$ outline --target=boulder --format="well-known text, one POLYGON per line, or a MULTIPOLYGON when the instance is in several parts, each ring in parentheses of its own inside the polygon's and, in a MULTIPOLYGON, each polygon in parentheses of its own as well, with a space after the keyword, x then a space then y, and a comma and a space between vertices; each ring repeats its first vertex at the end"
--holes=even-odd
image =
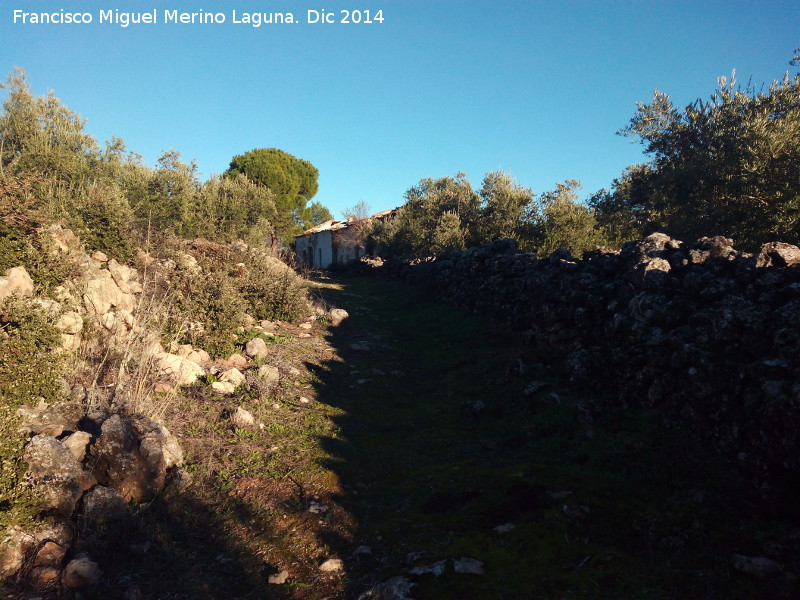
POLYGON ((265 359, 269 353, 268 347, 265 341, 261 337, 257 337, 247 342, 245 349, 246 353, 251 357, 265 359))
POLYGON ((119 492, 113 488, 100 485, 96 485, 83 496, 82 509, 79 522, 84 526, 92 530, 108 521, 121 519, 126 515, 127 505, 119 492))
POLYGON ((229 383, 233 384, 234 388, 237 388, 241 386, 246 382, 246 378, 244 374, 236 368, 234 368, 223 371, 219 376, 220 381, 229 383))
POLYGON ((211 386, 212 390, 222 394, 229 395, 235 393, 236 387, 232 383, 228 382, 217 381, 212 383, 211 386))
POLYGON ((257 376, 263 379, 268 385, 272 386, 277 385, 279 381, 280 375, 278 368, 270 365, 261 365, 257 371, 257 376))
POLYGON ((20 266, 10 268, 6 270, 4 276, 0 277, 0 304, 14 293, 22 296, 32 296, 34 292, 34 286, 33 281, 24 267, 20 266))
POLYGON ((245 429, 252 428, 256 426, 257 421, 253 414, 247 410, 241 407, 237 407, 237 409, 231 413, 230 420, 234 427, 241 429, 245 429))
POLYGON ((56 327, 63 333, 73 335, 78 333, 82 330, 84 325, 82 316, 77 312, 73 311, 62 314, 56 323, 56 327))
POLYGON ((774 242, 763 245, 757 259, 756 265, 759 267, 769 267, 771 266, 784 267, 792 266, 800 263, 800 248, 791 244, 780 242, 774 242))
POLYGON ((83 474, 82 467, 70 450, 61 442, 53 437, 44 435, 35 435, 25 448, 23 458, 27 466, 26 476, 36 485, 39 491, 37 497, 41 498, 41 509, 47 511, 51 510, 58 514, 66 516, 71 515, 83 491, 83 474))
POLYGON ((154 363, 158 376, 165 377, 172 379, 176 385, 180 386, 193 384, 200 377, 206 374, 205 369, 195 362, 177 355, 164 352, 158 352, 153 355, 154 363))
POLYGON ((92 276, 87 280, 83 300, 85 308, 89 314, 102 315, 106 313, 113 307, 131 312, 135 309, 135 298, 132 294, 123 292, 113 278, 111 272, 105 269, 94 270, 92 276))
POLYGON ((330 309, 329 316, 332 326, 338 326, 342 324, 342 322, 349 318, 349 314, 346 310, 338 308, 330 309))
POLYGON ((114 415, 103 422, 101 434, 91 448, 89 462, 99 483, 115 489, 127 503, 132 500, 139 501, 153 497, 163 491, 167 480, 167 470, 174 466, 182 464, 183 454, 176 438, 163 426, 139 414, 128 417, 114 415))
POLYGON ((83 431, 77 431, 62 440, 65 445, 75 457, 78 462, 82 462, 86 454, 87 447, 92 438, 90 433, 83 431))

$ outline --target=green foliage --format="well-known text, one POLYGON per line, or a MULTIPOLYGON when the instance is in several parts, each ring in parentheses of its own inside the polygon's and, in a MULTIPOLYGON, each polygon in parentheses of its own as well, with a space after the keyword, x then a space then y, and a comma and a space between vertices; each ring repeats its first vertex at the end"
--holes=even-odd
POLYGON ((621 134, 639 138, 651 160, 646 168, 637 168, 626 173, 611 193, 615 198, 599 198, 594 205, 600 212, 620 215, 626 206, 631 215, 629 222, 640 223, 645 220, 675 237, 690 239, 712 235, 727 235, 747 249, 754 249, 764 242, 777 239, 793 243, 800 242, 800 122, 800 75, 790 78, 787 74, 782 81, 773 82, 766 91, 738 87, 735 79, 720 78, 717 89, 708 101, 697 100, 682 111, 676 110, 667 95, 656 90, 650 104, 640 103, 636 114, 621 134))
POLYGON ((6 98, 3 104, 3 112, 0 118, 0 171, 18 174, 33 174, 46 177, 62 186, 80 186, 89 174, 91 165, 100 155, 95 139, 82 131, 86 122, 77 114, 67 109, 51 91, 46 96, 34 97, 31 93, 24 70, 18 69, 11 73, 2 88, 6 90, 6 98))
POLYGON ((271 247, 273 234, 271 223, 275 221, 277 215, 274 201, 275 197, 271 190, 252 182, 243 175, 232 177, 216 177, 208 180, 198 190, 192 202, 186 229, 194 236, 199 236, 219 241, 230 241, 247 238, 260 242, 254 245, 271 247))
POLYGON ((593 210, 578 202, 579 181, 569 180, 536 199, 531 189, 522 186, 506 173, 499 171, 486 174, 479 192, 475 192, 463 174, 439 179, 425 179, 406 193, 407 203, 397 211, 395 218, 374 223, 371 234, 383 253, 389 256, 407 256, 420 258, 439 255, 504 238, 515 238, 522 248, 548 254, 562 246, 577 255, 594 248, 605 240, 593 210))
POLYGON ((479 193, 482 201, 482 207, 478 227, 482 243, 488 243, 496 239, 513 238, 524 244, 533 237, 532 225, 536 217, 536 206, 534 202, 534 192, 529 188, 523 187, 509 175, 501 171, 486 173, 479 193))
POLYGON ((25 436, 19 432, 19 418, 16 411, 24 404, 36 405, 40 399, 50 401, 56 399, 59 388, 59 380, 64 362, 54 351, 60 343, 58 334, 52 323, 26 299, 11 297, 0 306, 0 530, 31 516, 34 511, 30 489, 24 484, 22 478, 25 468, 21 458, 26 441, 25 436))
MULTIPOLYGON (((202 270, 200 274, 184 269, 176 269, 165 282, 169 287, 165 292, 173 297, 173 305, 165 332, 165 340, 191 344, 204 349, 217 356, 226 356, 235 351, 238 341, 237 330, 245 323, 245 314, 260 319, 295 321, 306 315, 308 310, 308 299, 304 281, 289 267, 265 251, 254 248, 234 250, 227 246, 204 241, 204 251, 192 253, 202 270)), ((178 242, 179 251, 175 253, 176 261, 186 248, 185 244, 178 242)))
POLYGON ((555 190, 544 192, 539 200, 541 214, 540 229, 540 236, 535 245, 540 255, 548 255, 559 248, 566 248, 575 256, 580 256, 586 251, 591 250, 602 244, 604 239, 592 209, 578 202, 577 192, 582 185, 576 180, 567 180, 563 183, 557 183, 555 190))
POLYGON ((120 189, 112 185, 97 183, 89 186, 83 202, 75 208, 68 219, 69 227, 78 235, 88 252, 99 250, 122 261, 130 259, 135 253, 131 232, 133 220, 133 213, 120 189))
POLYGON ((477 223, 480 212, 480 198, 462 172, 453 177, 425 178, 406 192, 406 202, 397 212, 395 218, 374 225, 373 235, 376 241, 388 255, 422 257, 467 247, 477 240, 477 223))
POLYGON ((172 149, 165 152, 158 160, 156 169, 132 168, 123 184, 128 200, 138 219, 154 228, 165 230, 170 229, 181 235, 188 229, 187 225, 191 220, 190 212, 199 186, 196 163, 183 163, 177 150, 172 149))
POLYGON ((258 254, 251 254, 244 258, 247 271, 246 276, 237 279, 237 289, 247 303, 248 314, 258 319, 293 321, 299 320, 306 312, 308 307, 307 294, 303 279, 278 259, 258 254))
POLYGON ((0 177, 0 273, 11 267, 24 266, 37 286, 41 288, 48 289, 62 283, 72 270, 72 266, 70 262, 53 250, 52 238, 42 229, 47 220, 46 205, 41 193, 42 178, 13 176, 7 174, 0 177))
POLYGON ((307 229, 333 219, 333 216, 329 209, 317 201, 313 201, 303 214, 304 225, 304 229, 307 229))
MULTIPOLYGON (((305 217, 311 216, 306 210, 306 203, 312 199, 318 190, 318 170, 309 162, 275 148, 259 148, 234 157, 225 176, 232 177, 244 175, 251 181, 270 190, 275 194, 276 218, 274 225, 280 237, 286 240, 309 224, 305 217)), ((318 214, 320 209, 315 209, 318 214)))

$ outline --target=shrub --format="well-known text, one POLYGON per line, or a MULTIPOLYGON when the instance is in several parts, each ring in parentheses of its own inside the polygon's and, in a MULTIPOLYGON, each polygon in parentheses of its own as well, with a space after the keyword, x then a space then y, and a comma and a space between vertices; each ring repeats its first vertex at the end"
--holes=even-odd
POLYGON ((19 418, 16 411, 24 404, 36 404, 41 399, 48 401, 54 400, 58 392, 63 362, 53 351, 59 344, 58 332, 45 315, 31 304, 30 300, 13 297, 6 300, 0 308, 0 529, 22 522, 33 514, 32 491, 22 483, 25 467, 21 459, 26 441, 25 437, 19 430, 19 418))
POLYGON ((81 240, 88 251, 102 251, 121 261, 126 261, 134 255, 134 246, 131 239, 131 225, 133 221, 133 212, 121 192, 115 187, 106 185, 94 184, 87 191, 86 195, 75 209, 70 219, 70 225, 81 240))

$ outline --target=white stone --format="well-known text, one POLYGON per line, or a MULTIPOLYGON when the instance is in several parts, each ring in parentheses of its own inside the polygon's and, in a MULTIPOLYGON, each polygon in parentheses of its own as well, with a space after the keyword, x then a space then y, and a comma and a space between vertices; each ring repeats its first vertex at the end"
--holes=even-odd
POLYGON ((237 407, 237 409, 231 414, 230 419, 234 427, 242 429, 250 428, 256 426, 256 420, 253 414, 247 410, 241 407, 237 407))
POLYGON ((480 560, 469 558, 461 558, 459 559, 453 559, 454 569, 456 573, 481 575, 485 574, 484 565, 480 560))
POLYGON ((219 379, 224 382, 228 382, 234 385, 234 387, 238 387, 242 385, 246 382, 246 377, 238 368, 232 368, 225 371, 220 374, 219 379))
POLYGON ((248 355, 254 358, 261 358, 263 359, 267 357, 269 352, 266 342, 261 337, 257 337, 247 342, 245 350, 248 355))
POLYGON ((268 576, 268 584, 281 585, 285 584, 289 577, 289 572, 284 569, 278 573, 274 574, 268 576))
POLYGON ((196 363, 192 361, 182 357, 164 352, 158 352, 153 357, 155 366, 159 376, 168 376, 174 378, 177 386, 190 385, 197 381, 198 378, 205 374, 205 369, 196 363))
POLYGON ((80 463, 85 458, 87 446, 93 437, 90 433, 82 431, 77 431, 62 440, 64 444, 80 463))
POLYGON ((338 572, 344 570, 344 562, 340 559, 335 559, 331 558, 326 560, 319 565, 319 570, 323 572, 338 572))
POLYGON ((273 385, 277 384, 279 382, 280 374, 278 368, 270 365, 261 365, 257 371, 257 376, 265 380, 268 384, 273 385))
POLYGON ((343 309, 336 308, 330 310, 329 317, 333 326, 339 326, 345 319, 349 318, 349 313, 343 309))
POLYGON ((3 277, 0 277, 0 304, 8 297, 15 293, 24 296, 31 296, 34 292, 34 286, 33 281, 24 267, 20 266, 7 269, 3 277))
POLYGON ((79 313, 74 311, 65 313, 60 317, 56 324, 56 327, 66 334, 78 334, 83 328, 83 319, 79 313))
POLYGON ((80 588, 89 586, 98 582, 102 573, 97 563, 84 556, 72 560, 65 569, 62 578, 62 583, 68 587, 73 588, 80 588))
POLYGON ((232 383, 219 381, 211 383, 211 388, 215 391, 220 393, 229 395, 234 393, 236 388, 232 383))

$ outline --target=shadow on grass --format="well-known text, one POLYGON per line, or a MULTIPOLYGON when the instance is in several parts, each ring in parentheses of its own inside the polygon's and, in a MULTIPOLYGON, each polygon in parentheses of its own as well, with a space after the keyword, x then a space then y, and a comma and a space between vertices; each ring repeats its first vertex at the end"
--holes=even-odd
POLYGON ((784 523, 761 511, 751 500, 732 467, 692 441, 678 425, 670 427, 650 413, 603 409, 599 398, 563 393, 558 366, 517 335, 480 318, 429 301, 420 290, 376 277, 343 277, 341 289, 324 292, 329 305, 345 308, 352 316, 328 338, 343 359, 316 366, 318 400, 345 411, 336 419, 341 435, 319 440, 332 458, 324 465, 338 474, 343 492, 337 500, 358 524, 353 539, 338 539, 333 531, 321 534, 346 562, 350 599, 379 582, 417 570, 411 597, 417 600, 535 598, 791 598, 797 589, 790 578, 761 582, 731 569, 732 554, 759 554, 764 539, 785 539, 784 523), (454 559, 472 558, 483 564, 484 575, 456 573, 454 559), (423 572, 443 566, 441 576, 423 572))

